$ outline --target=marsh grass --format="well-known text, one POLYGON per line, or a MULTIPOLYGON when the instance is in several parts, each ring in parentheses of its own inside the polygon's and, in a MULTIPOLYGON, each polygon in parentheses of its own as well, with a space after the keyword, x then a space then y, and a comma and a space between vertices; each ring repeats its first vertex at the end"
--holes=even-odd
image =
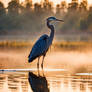
POLYGON ((1 41, 0 43, 0 47, 12 47, 10 48, 15 47, 17 48, 18 47, 27 47, 32 45, 32 42, 24 41, 1 41))
MULTIPOLYGON (((63 48, 72 49, 85 48, 85 47, 88 48, 86 47, 91 48, 92 48, 92 42, 86 41, 88 42, 84 41, 85 42, 81 41, 65 41, 61 42, 53 42, 53 43, 52 47, 60 49, 61 48, 65 49, 63 48)), ((24 47, 28 47, 33 46, 34 42, 30 41, 0 41, 0 47, 17 47, 15 48, 22 47, 20 48, 24 47)))
POLYGON ((82 50, 80 51, 84 50, 82 51, 92 49, 92 42, 88 42, 76 41, 75 42, 73 41, 68 42, 70 41, 64 41, 62 42, 54 42, 53 46, 57 49, 60 50, 64 50, 65 51, 70 50, 68 51, 73 50, 71 51, 76 50, 82 50))

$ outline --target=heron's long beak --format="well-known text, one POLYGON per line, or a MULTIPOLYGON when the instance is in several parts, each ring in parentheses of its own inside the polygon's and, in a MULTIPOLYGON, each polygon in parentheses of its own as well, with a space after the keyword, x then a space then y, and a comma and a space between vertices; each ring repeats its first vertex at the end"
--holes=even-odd
POLYGON ((56 21, 65 22, 63 20, 57 19, 56 20, 56 21))

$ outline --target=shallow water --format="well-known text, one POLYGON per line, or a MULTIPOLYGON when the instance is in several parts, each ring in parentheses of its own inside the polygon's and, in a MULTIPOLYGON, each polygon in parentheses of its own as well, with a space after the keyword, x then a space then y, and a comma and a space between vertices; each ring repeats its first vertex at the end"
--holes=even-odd
MULTIPOLYGON (((25 51, 27 50, 26 49, 22 50, 23 49, 14 49, 16 50, 10 49, 0 49, 0 87, 0 92, 92 92, 92 56, 92 52, 91 50, 86 52, 84 50, 83 52, 77 51, 55 51, 48 53, 46 57, 45 56, 44 69, 45 67, 44 72, 43 74, 43 71, 40 71, 40 76, 38 76, 38 74, 37 69, 33 69, 37 67, 37 59, 33 62, 29 64, 28 61, 28 55, 30 50, 25 51), (42 75, 44 74, 44 76, 42 75)), ((40 64, 41 66, 41 61, 40 64)))
POLYGON ((50 70, 45 70, 42 74, 42 71, 40 71, 40 77, 38 74, 36 70, 27 70, 27 72, 25 68, 25 71, 19 70, 20 71, 16 70, 14 73, 12 70, 5 71, 1 71, 0 74, 0 92, 92 92, 92 76, 91 78, 92 74, 90 73, 80 73, 82 74, 78 73, 76 75, 76 73, 72 75, 66 70, 62 70, 62 69, 58 71, 59 70, 52 70, 54 69, 50 70))

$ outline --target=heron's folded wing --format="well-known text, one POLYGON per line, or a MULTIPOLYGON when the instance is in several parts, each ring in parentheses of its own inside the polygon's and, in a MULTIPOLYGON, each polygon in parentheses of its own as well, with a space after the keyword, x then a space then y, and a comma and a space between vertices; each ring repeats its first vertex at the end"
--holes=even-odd
POLYGON ((40 37, 38 41, 37 39, 37 41, 34 45, 30 53, 29 57, 36 57, 37 55, 37 57, 43 54, 47 51, 48 47, 48 35, 44 35, 40 37))

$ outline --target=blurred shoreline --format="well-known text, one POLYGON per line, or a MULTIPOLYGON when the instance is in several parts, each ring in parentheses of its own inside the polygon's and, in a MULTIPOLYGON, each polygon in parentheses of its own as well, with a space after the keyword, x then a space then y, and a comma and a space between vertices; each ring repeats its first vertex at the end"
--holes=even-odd
MULTIPOLYGON (((59 50, 62 49, 66 50, 64 49, 69 50, 69 49, 72 50, 80 50, 78 49, 82 50, 83 48, 83 50, 88 49, 92 49, 92 41, 54 41, 52 45, 53 50, 56 49, 58 50, 59 48, 59 50)), ((33 40, 34 41, 30 40, 25 41, 27 40, 22 41, 24 40, 20 41, 22 40, 2 40, 4 41, 0 41, 0 48, 5 48, 3 49, 7 48, 11 48, 10 49, 14 48, 18 48, 16 49, 21 48, 21 49, 24 48, 22 49, 27 48, 31 48, 33 45, 35 41, 33 40)))

